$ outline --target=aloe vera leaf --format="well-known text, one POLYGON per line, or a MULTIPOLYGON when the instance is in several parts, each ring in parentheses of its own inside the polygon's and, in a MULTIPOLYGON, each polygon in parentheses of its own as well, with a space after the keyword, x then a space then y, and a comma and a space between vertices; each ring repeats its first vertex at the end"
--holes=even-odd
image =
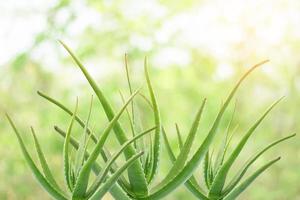
POLYGON ((247 132, 243 138, 242 138, 237 146, 228 159, 222 166, 218 172, 210 189, 209 193, 209 197, 213 197, 214 198, 220 196, 225 183, 226 178, 230 168, 242 150, 249 138, 255 130, 267 115, 280 101, 283 98, 280 98, 280 99, 274 102, 265 112, 255 123, 247 132))
POLYGON ((214 174, 216 174, 222 164, 223 164, 226 152, 228 146, 227 145, 229 137, 229 131, 231 127, 235 113, 236 109, 236 103, 235 103, 233 111, 231 115, 231 117, 227 126, 226 131, 226 133, 223 142, 215 160, 214 169, 214 174))
POLYGON ((117 151, 105 165, 101 173, 102 174, 99 174, 94 182, 91 186, 87 193, 87 196, 90 197, 94 194, 100 185, 105 179, 112 165, 116 160, 129 145, 138 139, 156 129, 156 127, 153 127, 137 135, 123 144, 121 148, 117 151))
POLYGON ((209 177, 208 175, 209 167, 209 151, 207 151, 207 152, 204 159, 203 166, 203 173, 205 184, 208 190, 210 188, 209 179, 208 181, 209 177))
MULTIPOLYGON (((181 133, 180 134, 180 130, 178 124, 176 123, 175 125, 177 136, 179 146, 180 150, 182 149, 184 144, 181 133)), ((199 184, 198 183, 194 175, 192 175, 189 180, 193 185, 193 187, 197 188, 197 190, 203 191, 203 190, 199 184)), ((193 190, 192 187, 191 190, 193 190)), ((189 187, 191 186, 186 186, 189 187)))
MULTIPOLYGON (((104 162, 107 162, 110 157, 110 153, 104 146, 101 152, 101 156, 103 157, 104 162)), ((54 126, 55 131, 60 135, 65 138, 66 134, 62 129, 57 126, 54 126)), ((72 137, 70 137, 70 142, 75 149, 78 149, 79 147, 79 142, 78 142, 72 137)), ((122 186, 126 186, 126 188, 129 188, 129 184, 125 178, 126 177, 121 176, 118 181, 120 181, 122 182, 122 186)), ((113 166, 114 169, 110 171, 114 172, 118 167, 117 165, 116 165, 113 166)), ((89 155, 90 154, 85 153, 85 159, 87 159, 89 155)))
POLYGON ((295 136, 297 135, 295 134, 293 134, 286 137, 280 139, 270 144, 260 151, 253 157, 249 160, 239 173, 233 178, 225 189, 223 193, 224 194, 226 195, 227 194, 236 186, 243 177, 247 171, 250 166, 263 154, 268 150, 273 147, 282 142, 295 136))
MULTIPOLYGON (((117 184, 116 184, 111 188, 110 192, 112 196, 116 199, 121 200, 129 200, 132 199, 128 197, 128 196, 121 187, 117 184)), ((95 175, 98 175, 100 173, 101 169, 101 168, 98 163, 95 162, 93 165, 92 170, 93 171, 95 175)), ((72 136, 70 139, 70 144, 76 149, 80 148, 79 147, 79 142, 75 140, 72 136)), ((56 126, 54 127, 57 133, 63 137, 67 136, 66 135, 66 134, 63 130, 56 126)), ((86 160, 88 158, 90 154, 86 151, 85 156, 86 160)), ((110 175, 107 175, 107 179, 109 176, 110 175)))
POLYGON ((165 184, 169 181, 181 171, 179 170, 182 170, 187 160, 193 143, 195 139, 196 134, 198 129, 201 116, 203 112, 206 100, 207 99, 204 99, 196 115, 191 128, 189 132, 188 136, 178 156, 171 169, 166 176, 155 188, 159 188, 161 186, 165 184))
POLYGON ((260 168, 256 171, 248 178, 244 181, 236 188, 227 195, 223 200, 232 200, 236 199, 239 195, 240 194, 254 181, 257 177, 267 169, 276 162, 280 160, 280 157, 277 158, 269 162, 260 168))
POLYGON ((184 144, 180 131, 178 124, 177 123, 175 124, 177 137, 178 140, 179 148, 182 149, 184 144))
POLYGON ((38 156, 42 169, 44 173, 44 175, 47 180, 57 191, 62 192, 62 191, 55 180, 52 174, 48 164, 46 160, 43 152, 41 147, 34 130, 32 126, 31 128, 31 132, 34 139, 35 146, 38 156))
POLYGON ((144 68, 146 80, 147 85, 151 102, 153 109, 153 110, 155 125, 157 128, 155 131, 154 137, 153 150, 153 159, 150 159, 151 167, 151 171, 147 177, 146 177, 149 184, 152 181, 157 171, 159 162, 160 152, 160 141, 161 135, 160 137, 161 131, 161 123, 160 114, 156 98, 154 92, 153 88, 149 75, 147 63, 147 59, 145 56, 144 64, 144 68))
MULTIPOLYGON (((64 111, 68 114, 72 116, 73 116, 74 113, 60 102, 54 99, 39 91, 37 93, 42 97, 44 98, 58 107, 64 111)), ((87 128, 87 132, 91 135, 91 138, 94 143, 97 144, 98 141, 96 137, 89 128, 87 128)), ((85 128, 85 124, 81 118, 76 115, 75 119, 82 128, 85 128)), ((105 153, 102 149, 101 152, 101 154, 104 161, 106 161, 105 158, 105 153)), ((57 132, 61 134, 62 132, 62 130, 57 127, 54 127, 57 132)))
POLYGON ((214 153, 214 149, 213 148, 212 153, 210 159, 210 171, 209 169, 210 174, 209 172, 210 178, 210 183, 212 183, 215 175, 213 169, 214 169, 213 162, 214 153))
POLYGON ((76 104, 74 114, 72 117, 71 121, 68 128, 64 143, 63 150, 63 160, 65 180, 70 191, 72 192, 73 188, 71 183, 70 180, 70 167, 69 152, 69 143, 72 129, 74 122, 78 107, 78 99, 77 97, 76 104))
POLYGON ((96 160, 98 157, 109 134, 113 128, 116 124, 122 114, 125 110, 126 106, 130 105, 129 104, 139 91, 138 89, 137 91, 132 94, 120 110, 109 123, 101 135, 100 140, 99 138, 98 142, 94 148, 94 149, 89 157, 82 167, 82 169, 79 174, 78 177, 73 193, 73 197, 76 198, 83 198, 85 195, 88 184, 88 181, 91 169, 93 164, 96 160))
MULTIPOLYGON (((45 94, 40 91, 37 91, 37 94, 47 100, 55 105, 64 111, 71 116, 74 114, 74 113, 60 102, 53 98, 48 96, 48 95, 45 94)), ((80 126, 84 128, 85 127, 85 123, 84 122, 81 118, 76 115, 75 118, 75 119, 79 124, 80 126)), ((97 143, 97 139, 95 135, 94 136, 88 128, 87 127, 87 131, 90 135, 91 133, 91 139, 95 142, 93 143, 97 143)))
POLYGON ((151 194, 146 197, 143 198, 146 199, 156 199, 164 197, 166 195, 188 179, 193 173, 196 169, 203 157, 206 153, 208 149, 212 142, 215 135, 221 119, 226 109, 232 98, 243 81, 252 71, 261 65, 267 62, 267 60, 259 63, 250 68, 240 79, 231 92, 220 110, 207 136, 204 141, 198 149, 194 155, 181 171, 177 174, 175 178, 164 185, 158 188, 151 194))
MULTIPOLYGON (((131 96, 133 91, 132 89, 130 75, 129 73, 128 60, 127 54, 125 54, 125 63, 126 77, 130 93, 131 96)), ((134 125, 135 121, 134 108, 134 101, 131 102, 131 106, 132 122, 132 131, 133 137, 135 136, 134 125)))
POLYGON ((228 150, 230 144, 234 135, 235 134, 237 129, 238 129, 238 125, 237 125, 233 128, 232 132, 229 137, 226 145, 224 151, 222 158, 222 165, 224 163, 225 157, 228 150))
POLYGON ((53 197, 58 200, 67 200, 68 198, 62 193, 58 191, 50 184, 37 167, 31 157, 27 150, 23 141, 14 123, 7 113, 6 116, 14 132, 17 137, 21 149, 24 156, 25 160, 33 173, 35 177, 44 189, 53 197))
MULTIPOLYGON (((100 89, 97 85, 95 81, 91 76, 86 69, 81 63, 70 49, 69 47, 65 45, 61 40, 60 42, 63 46, 68 52, 82 72, 88 81, 90 85, 96 94, 105 112, 108 119, 111 120, 113 119, 115 115, 113 110, 110 104, 100 89)), ((131 183, 132 189, 137 196, 143 196, 148 194, 148 189, 147 182, 144 175, 141 163, 139 161, 135 162, 134 162, 128 170, 128 175, 130 183, 131 183)), ((115 134, 120 144, 121 143, 122 144, 128 140, 124 131, 118 121, 116 123, 113 129, 114 129, 115 134)), ((126 159, 128 159, 135 154, 135 149, 131 146, 124 151, 124 152, 126 159)))
POLYGON ((134 163, 141 155, 142 157, 143 152, 140 152, 133 156, 129 159, 127 160, 125 164, 120 167, 103 185, 104 186, 99 187, 97 191, 95 193, 90 199, 91 200, 98 200, 103 198, 103 197, 116 182, 117 180, 124 171, 129 168, 130 165, 134 163))
POLYGON ((80 141, 79 147, 77 151, 75 163, 74 167, 75 175, 77 176, 79 172, 82 165, 83 165, 85 152, 86 148, 87 140, 88 140, 87 135, 87 130, 89 123, 92 110, 93 99, 93 95, 91 98, 91 99, 89 111, 86 123, 85 124, 82 137, 80 141))
MULTIPOLYGON (((145 165, 144 169, 145 175, 146 177, 150 177, 151 176, 151 172, 153 169, 153 156, 154 158, 153 154, 154 150, 152 142, 152 138, 149 138, 149 147, 148 147, 149 149, 146 155, 147 155, 146 158, 147 160, 145 162, 144 167, 145 165)), ((146 148, 141 148, 144 149, 146 148)), ((149 181, 148 183, 150 183, 149 181)))
MULTIPOLYGON (((128 120, 129 120, 130 128, 132 133, 132 137, 136 136, 135 135, 134 125, 133 120, 131 117, 129 112, 127 108, 126 107, 126 112, 128 120)), ((120 90, 119 93, 123 103, 125 103, 125 99, 124 96, 120 90)), ((137 145, 134 141, 134 146, 136 149, 137 145)), ((133 110, 132 111, 133 113, 133 110)))
MULTIPOLYGON (((208 199, 205 195, 202 189, 198 186, 193 184, 194 183, 190 180, 189 179, 186 183, 185 181, 185 185, 188 189, 190 191, 199 199, 202 200, 208 200, 208 199)), ((172 163, 174 163, 176 159, 175 155, 171 147, 170 143, 168 139, 165 131, 163 127, 162 130, 162 132, 165 144, 165 146, 167 150, 167 152, 172 163)))

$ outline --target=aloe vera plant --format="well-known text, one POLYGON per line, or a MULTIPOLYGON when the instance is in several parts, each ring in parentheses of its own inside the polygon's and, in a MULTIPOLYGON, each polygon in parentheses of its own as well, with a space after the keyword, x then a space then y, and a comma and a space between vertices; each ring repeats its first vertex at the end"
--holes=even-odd
POLYGON ((226 110, 237 90, 245 78, 255 69, 267 61, 259 63, 251 68, 245 73, 232 90, 218 113, 214 122, 203 143, 199 144, 195 153, 189 158, 190 151, 195 140, 205 106, 206 98, 201 104, 185 141, 183 141, 178 125, 176 127, 180 149, 179 155, 175 156, 162 125, 159 108, 149 74, 146 58, 144 64, 145 77, 149 98, 141 93, 139 89, 134 92, 131 82, 127 62, 127 57, 125 57, 126 74, 130 95, 126 101, 124 95, 120 93, 124 104, 119 111, 115 112, 110 102, 83 65, 67 45, 60 42, 67 51, 86 78, 102 106, 108 121, 107 125, 98 138, 90 127, 89 122, 92 109, 92 100, 87 120, 83 121, 77 113, 78 99, 74 111, 70 109, 59 101, 38 90, 38 95, 50 102, 66 113, 71 117, 67 131, 55 125, 55 131, 64 138, 63 153, 63 171, 65 178, 65 188, 61 188, 53 176, 45 158, 33 128, 31 129, 36 149, 42 170, 37 167, 27 150, 19 132, 11 118, 7 115, 8 120, 16 135, 25 159, 38 181, 49 194, 55 199, 93 200, 100 199, 108 192, 117 200, 128 200, 133 199, 148 200, 162 199, 173 191, 179 186, 183 184, 199 199, 234 199, 261 173, 279 159, 276 159, 268 163, 239 185, 241 179, 254 161, 270 148, 294 135, 279 140, 269 145, 251 159, 236 177, 225 187, 225 181, 229 170, 252 133, 271 109, 275 106, 276 102, 266 112, 249 130, 230 156, 225 161, 225 157, 230 139, 227 132, 224 143, 214 163, 209 151, 216 136, 219 125, 226 110), (138 95, 150 106, 153 118, 153 127, 137 134, 136 127, 135 106, 134 99, 138 95), (170 170, 156 185, 152 184, 159 167, 161 143, 161 137, 165 138, 164 143, 173 164, 170 170), (110 151, 105 148, 105 142, 112 131, 122 147, 112 156, 110 151), (202 189, 194 174, 202 160, 204 164, 204 179, 209 192, 202 189), (74 123, 78 123, 82 128, 82 137, 77 141, 72 135, 74 123), (119 119, 125 111, 130 125, 130 130, 125 130, 119 119), (148 144, 143 146, 137 140, 145 136, 149 134, 148 144), (121 167, 115 162, 123 154, 127 161, 121 167), (104 164, 97 162, 98 157, 103 158, 104 164), (92 151, 88 152, 88 145, 92 145, 92 151), (95 175, 95 179, 90 178, 92 171, 95 175), (132 138, 128 138, 127 132, 131 132, 132 138), (123 175, 126 170, 128 178, 123 175))

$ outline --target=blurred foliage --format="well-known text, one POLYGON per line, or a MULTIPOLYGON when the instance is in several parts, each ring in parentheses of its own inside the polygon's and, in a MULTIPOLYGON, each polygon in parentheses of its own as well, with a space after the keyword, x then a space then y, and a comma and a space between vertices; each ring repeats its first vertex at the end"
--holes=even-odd
MULTIPOLYGON (((277 138, 298 131, 300 127, 299 103, 300 77, 300 58, 298 54, 300 47, 300 33, 291 18, 300 21, 299 15, 292 16, 294 10, 300 11, 299 3, 291 4, 279 0, 270 7, 275 13, 269 16, 267 11, 267 19, 271 20, 281 8, 280 16, 287 16, 284 26, 282 21, 274 22, 277 29, 287 31, 273 44, 265 43, 259 36, 266 32, 266 38, 273 36, 267 30, 272 27, 259 11, 264 11, 264 5, 259 4, 258 8, 251 4, 252 14, 246 13, 245 24, 221 18, 223 24, 219 24, 208 15, 206 27, 197 27, 199 17, 189 23, 190 31, 195 28, 196 33, 211 34, 212 39, 206 42, 216 49, 208 49, 199 38, 204 37, 200 34, 195 38, 195 43, 190 42, 189 33, 184 32, 186 17, 189 13, 210 12, 213 7, 225 12, 239 10, 235 6, 223 11, 218 1, 174 1, 166 0, 141 2, 134 0, 97 1, 93 0, 83 1, 59 0, 43 14, 46 26, 43 31, 33 36, 34 40, 26 50, 22 51, 7 63, 0 67, 0 113, 8 112, 15 118, 29 147, 34 143, 28 138, 30 124, 36 127, 38 136, 45 147, 45 153, 51 157, 49 161, 57 177, 63 179, 60 173, 62 140, 54 133, 53 125, 57 124, 66 129, 69 117, 36 95, 36 90, 41 90, 54 97, 61 100, 70 107, 74 104, 77 95, 79 99, 79 109, 82 116, 87 116, 87 106, 92 92, 78 69, 56 41, 58 39, 66 40, 97 80, 107 96, 115 102, 115 110, 121 106, 119 90, 127 91, 123 59, 124 53, 128 53, 130 68, 135 88, 143 83, 143 57, 148 56, 151 75, 158 99, 162 114, 163 123, 171 137, 173 147, 177 147, 174 122, 181 126, 182 132, 186 133, 195 112, 204 97, 209 98, 201 125, 199 141, 203 139, 221 103, 237 79, 246 68, 270 56, 271 62, 257 71, 245 82, 237 96, 237 114, 233 122, 240 125, 233 142, 236 143, 244 132, 273 100, 285 94, 285 99, 271 114, 253 136, 250 143, 243 153, 241 161, 234 167, 238 168, 258 149, 277 138), (247 30, 243 39, 236 43, 224 42, 219 38, 233 38, 227 30, 209 29, 215 27, 242 26, 242 30, 247 30), (257 21, 263 23, 254 25, 246 21, 257 15, 257 21), (291 14, 282 15, 286 12, 291 14)), ((271 200, 300 199, 300 190, 297 186, 300 179, 300 140, 297 138, 264 156, 257 162, 258 166, 278 154, 282 155, 283 159, 257 180, 241 199, 248 200, 265 199, 266 192, 271 200)), ((45 194, 34 179, 24 161, 16 140, 5 119, 1 116, 0 125, 0 189, 0 199, 47 199, 45 194)), ((181 186, 169 199, 193 198, 185 188, 181 186)), ((102 129, 106 122, 104 115, 93 115, 92 120, 98 130, 102 129)), ((145 124, 149 123, 148 115, 142 115, 147 109, 143 101, 139 100, 141 121, 145 124)), ((166 158, 161 164, 163 173, 169 169, 170 163, 166 158)), ((228 111, 219 134, 220 139, 223 132, 230 115, 228 111)), ((100 104, 96 102, 96 109, 102 111, 100 104)), ((231 1, 230 5, 238 5, 236 1, 231 1)))

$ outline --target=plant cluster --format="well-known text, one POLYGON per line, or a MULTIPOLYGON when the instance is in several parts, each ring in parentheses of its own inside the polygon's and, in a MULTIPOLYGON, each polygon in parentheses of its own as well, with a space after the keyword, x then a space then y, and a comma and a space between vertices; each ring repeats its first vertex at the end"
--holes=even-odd
POLYGON ((78 105, 77 99, 74 110, 68 108, 57 100, 41 92, 38 94, 71 116, 69 125, 66 131, 55 125, 55 130, 64 138, 63 153, 63 171, 65 179, 65 188, 61 188, 51 172, 33 128, 31 128, 36 150, 42 170, 36 165, 28 151, 12 119, 6 115, 16 135, 26 161, 38 181, 42 186, 54 199, 63 200, 71 199, 76 200, 99 200, 108 192, 117 200, 128 200, 133 199, 148 200, 162 199, 183 184, 199 199, 208 200, 231 200, 235 199, 263 172, 280 159, 280 157, 270 161, 257 170, 243 181, 243 178, 249 168, 267 150, 281 142, 295 136, 295 134, 280 139, 270 144, 253 156, 229 182, 227 181, 229 171, 249 139, 255 130, 267 115, 281 99, 272 104, 244 135, 231 153, 227 152, 232 136, 230 129, 232 122, 232 118, 229 124, 223 142, 215 157, 212 152, 212 144, 215 140, 219 125, 226 110, 237 90, 246 77, 255 69, 267 61, 262 62, 249 69, 236 84, 222 105, 203 142, 198 145, 195 152, 190 156, 193 143, 196 139, 196 135, 205 105, 206 99, 201 103, 185 141, 177 124, 176 129, 180 151, 177 156, 171 146, 161 121, 159 108, 147 68, 147 60, 145 59, 144 68, 147 87, 149 94, 149 98, 142 94, 139 89, 133 91, 127 65, 126 55, 125 60, 130 96, 127 100, 121 94, 124 104, 116 113, 113 109, 111 103, 82 64, 66 44, 60 42, 68 52, 84 75, 94 91, 104 110, 109 122, 98 137, 90 127, 89 123, 92 110, 92 100, 89 108, 87 121, 82 120, 77 113, 78 105), (141 95, 151 108, 154 126, 136 134, 134 112, 134 99, 137 95, 141 95), (167 151, 172 164, 168 173, 156 184, 152 183, 158 172, 162 143, 167 151), (113 131, 121 147, 113 154, 104 147, 108 137, 113 131), (72 136, 74 122, 82 127, 82 136, 78 141, 72 136), (198 182, 197 178, 193 175, 198 168, 203 161, 203 184, 198 182), (122 113, 126 113, 130 123, 130 130, 125 130, 120 121, 122 113), (142 146, 137 141, 146 135, 151 135, 148 140, 148 145, 142 146), (119 166, 115 162, 121 155, 125 156, 126 162, 119 166), (129 140, 127 132, 131 132, 133 136, 129 140), (104 164, 98 162, 99 157, 103 158, 104 164), (90 141, 94 144, 88 149, 88 145, 90 141), (126 170, 128 178, 123 175, 126 170), (94 173, 95 179, 90 174, 94 173))

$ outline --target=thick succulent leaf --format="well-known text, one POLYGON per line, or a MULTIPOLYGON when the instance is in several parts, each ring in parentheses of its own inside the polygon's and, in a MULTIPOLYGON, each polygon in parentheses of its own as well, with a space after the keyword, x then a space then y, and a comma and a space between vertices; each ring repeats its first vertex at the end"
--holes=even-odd
POLYGON ((183 139, 181 135, 180 130, 178 124, 175 124, 177 137, 178 141, 179 149, 182 149, 184 144, 183 139))
MULTIPOLYGON (((64 111, 68 114, 72 116, 73 116, 74 113, 60 102, 54 99, 39 91, 37 93, 42 97, 44 98, 58 107, 64 111)), ((92 140, 96 145, 98 141, 96 137, 88 127, 87 128, 87 133, 91 135, 90 136, 92 140)), ((85 128, 85 124, 83 120, 77 115, 76 115, 75 119, 82 128, 85 128)), ((56 131, 60 134, 65 137, 64 135, 64 131, 63 131, 57 127, 54 127, 56 131)), ((101 155, 104 161, 106 161, 106 156, 104 151, 101 151, 101 155)))
POLYGON ((188 156, 192 147, 193 141, 194 143, 195 138, 199 125, 199 124, 203 110, 205 105, 206 99, 204 99, 196 115, 191 128, 189 132, 188 136, 178 156, 171 169, 166 176, 154 189, 159 188, 164 185, 176 176, 183 168, 188 158, 188 156))
MULTIPOLYGON (((64 43, 60 41, 60 42, 63 46, 68 52, 73 59, 84 75, 97 96, 105 112, 108 119, 111 120, 113 119, 115 115, 113 110, 110 104, 100 89, 97 85, 95 81, 91 76, 86 69, 81 63, 70 49, 71 48, 67 47, 64 43)), ((129 180, 132 186, 132 189, 137 196, 141 196, 149 194, 148 193, 148 191, 147 182, 144 175, 141 163, 137 160, 128 170, 128 174, 129 180)), ((121 143, 122 144, 128 140, 124 131, 119 122, 116 122, 114 129, 115 134, 120 144, 121 143)), ((131 145, 124 153, 127 160, 135 154, 135 150, 131 145)))
POLYGON ((209 151, 207 151, 207 152, 204 159, 203 166, 203 177, 204 175, 205 184, 208 190, 210 188, 209 179, 209 151))
MULTIPOLYGON (((128 61, 127 54, 125 54, 125 61, 126 77, 130 93, 131 96, 133 91, 133 89, 132 88, 130 76, 128 64, 128 61)), ((134 101, 132 101, 131 104, 131 116, 132 116, 131 118, 129 114, 129 116, 130 120, 132 118, 131 123, 132 123, 131 125, 131 129, 133 137, 135 136, 135 132, 134 127, 135 122, 134 107, 134 101)))
POLYGON ((95 162, 98 157, 109 134, 113 128, 116 124, 122 114, 125 110, 128 105, 136 95, 139 91, 138 89, 137 91, 133 93, 120 110, 114 117, 107 126, 101 135, 101 136, 94 148, 94 149, 89 157, 82 167, 82 169, 79 174, 73 193, 73 197, 78 198, 83 198, 85 195, 88 184, 89 176, 94 162, 95 162))
POLYGON ((6 113, 6 116, 14 132, 17 137, 19 143, 23 154, 26 161, 34 175, 43 188, 54 198, 58 200, 67 200, 67 197, 63 194, 55 189, 46 179, 37 167, 29 154, 21 137, 15 125, 9 116, 6 113))
POLYGON ((215 160, 214 169, 214 173, 215 175, 221 166, 223 164, 226 153, 228 147, 227 143, 228 144, 230 138, 229 135, 230 129, 232 125, 232 124, 236 109, 236 102, 228 124, 226 129, 226 133, 224 138, 220 149, 215 160))
POLYGON ((208 172, 208 181, 210 186, 211 186, 214 179, 213 169, 213 165, 212 160, 213 160, 214 150, 212 150, 212 152, 209 158, 209 163, 208 167, 209 165, 208 172))
POLYGON ((247 132, 243 138, 242 138, 237 146, 225 163, 222 166, 218 172, 210 189, 209 193, 209 197, 217 197, 221 195, 221 192, 224 186, 226 178, 230 168, 242 150, 249 138, 255 130, 267 115, 279 102, 282 98, 280 98, 280 99, 274 102, 266 111, 256 122, 247 132))
POLYGON ((255 69, 259 66, 267 62, 268 61, 264 61, 255 65, 246 72, 238 82, 233 89, 222 106, 209 132, 204 141, 190 160, 181 171, 177 174, 175 178, 159 188, 158 188, 151 194, 145 199, 149 198, 158 199, 163 197, 173 190, 177 188, 177 187, 188 179, 194 172, 202 159, 207 152, 213 140, 220 122, 225 111, 227 107, 243 80, 255 69))
POLYGON ((270 144, 260 151, 248 161, 245 165, 236 176, 232 179, 228 185, 222 193, 226 195, 227 194, 236 186, 243 177, 247 171, 250 166, 264 153, 271 148, 284 141, 295 136, 297 134, 293 134, 293 135, 288 136, 280 139, 270 144))
POLYGON ((97 200, 102 199, 104 195, 108 192, 113 185, 116 184, 117 180, 120 176, 129 166, 133 164, 135 160, 137 160, 141 155, 142 157, 143 152, 141 152, 133 156, 131 157, 133 158, 128 159, 125 164, 120 167, 103 185, 104 186, 99 187, 97 191, 95 193, 90 199, 91 200, 97 200))
MULTIPOLYGON (((111 157, 110 153, 104 146, 101 152, 101 156, 103 157, 104 162, 107 162, 111 157)), ((54 126, 55 131, 60 135, 65 138, 66 134, 62 129, 57 126, 54 126)), ((77 150, 79 147, 79 142, 78 142, 72 137, 70 137, 70 142, 75 149, 77 150)), ((126 177, 121 176, 118 181, 121 182, 122 182, 122 186, 126 186, 126 188, 129 188, 129 184, 125 178, 126 177)), ((118 167, 115 163, 114 166, 111 167, 115 168, 111 170, 112 173, 115 172, 118 167)), ((85 158, 86 160, 89 156, 89 154, 87 153, 85 153, 85 158)))
MULTIPOLYGON (((57 100, 45 94, 40 91, 37 91, 37 94, 47 100, 55 105, 64 111, 71 116, 73 116, 74 114, 74 113, 60 102, 57 100)), ((84 122, 81 118, 76 115, 75 115, 75 119, 83 129, 85 127, 85 123, 84 122)), ((90 135, 91 133, 91 139, 96 143, 97 143, 97 139, 95 135, 92 134, 89 128, 87 128, 87 131, 90 135)))
MULTIPOLYGON (((194 185, 192 180, 191 179, 186 182, 185 181, 185 185, 198 199, 203 200, 208 200, 208 199, 205 195, 202 189, 198 185, 194 185)), ((166 134, 165 130, 162 127, 162 131, 165 144, 166 149, 170 159, 173 164, 176 160, 176 158, 166 134)))
POLYGON ((68 128, 64 143, 63 150, 63 160, 65 180, 70 191, 74 190, 73 189, 73 186, 70 181, 71 180, 70 175, 70 167, 69 150, 69 146, 72 129, 74 122, 78 107, 78 100, 77 98, 75 110, 68 128))
POLYGON ((276 162, 280 160, 280 157, 271 161, 260 168, 255 172, 248 178, 243 182, 236 188, 227 195, 223 200, 233 200, 237 198, 254 180, 262 173, 272 165, 276 162))
MULTIPOLYGON (((135 132, 134 127, 135 126, 133 120, 133 119, 130 114, 128 110, 128 108, 126 108, 126 112, 128 120, 129 121, 130 127, 132 134, 133 138, 135 136, 135 132)), ((125 99, 124 96, 121 91, 119 91, 120 95, 121 98, 123 103, 125 103, 125 99)), ((134 141, 134 146, 136 149, 137 145, 134 141)), ((133 106, 133 104, 130 105, 133 106)), ((134 110, 131 111, 134 112, 134 110)))
POLYGON ((88 139, 87 129, 88 129, 90 118, 92 110, 92 107, 93 97, 92 95, 91 99, 89 111, 86 123, 85 124, 82 137, 80 140, 79 148, 78 148, 76 156, 75 164, 74 168, 75 174, 75 176, 78 176, 80 170, 82 165, 83 165, 85 153, 86 147, 87 147, 88 139))
MULTIPOLYGON (((180 150, 182 149, 184 144, 182 136, 180 132, 180 130, 178 124, 175 124, 177 136, 179 148, 180 150)), ((203 191, 197 181, 194 175, 192 175, 189 180, 193 185, 193 187, 195 187, 199 190, 203 191)), ((188 185, 187 187, 189 187, 188 185)))
POLYGON ((44 175, 47 180, 57 191, 62 192, 62 191, 55 180, 52 174, 48 164, 46 160, 43 152, 41 147, 34 130, 32 126, 31 128, 31 132, 33 136, 34 140, 35 146, 38 156, 42 169, 44 173, 44 175))
POLYGON ((103 183, 112 165, 115 161, 129 145, 138 139, 156 129, 156 127, 154 127, 147 130, 142 133, 137 135, 122 145, 122 146, 111 158, 105 165, 103 169, 94 182, 91 186, 87 193, 88 198, 89 197, 93 195, 96 191, 100 185, 102 183, 103 183))
POLYGON ((151 102, 153 109, 153 110, 155 125, 157 127, 155 131, 153 147, 153 157, 154 158, 150 159, 151 166, 151 170, 149 174, 145 174, 147 175, 146 177, 149 184, 153 179, 157 171, 158 167, 159 160, 160 154, 160 149, 161 127, 161 123, 160 114, 156 98, 154 92, 149 75, 148 70, 147 63, 147 59, 145 58, 144 64, 144 68, 147 85, 151 102))
MULTIPOLYGON (((116 184, 111 188, 110 192, 112 196, 116 199, 125 200, 129 200, 131 199, 118 184, 116 184)), ((92 171, 93 171, 95 175, 98 175, 100 173, 101 169, 100 165, 96 162, 93 164, 92 171)), ((70 144, 77 150, 79 147, 79 142, 75 139, 71 137, 70 140, 70 144)), ((66 134, 63 130, 56 126, 55 125, 55 129, 57 133, 63 137, 67 136, 66 135, 66 134)), ((86 151, 85 154, 85 159, 87 159, 88 158, 90 154, 86 151)), ((107 179, 108 178, 111 176, 107 175, 107 179)))

